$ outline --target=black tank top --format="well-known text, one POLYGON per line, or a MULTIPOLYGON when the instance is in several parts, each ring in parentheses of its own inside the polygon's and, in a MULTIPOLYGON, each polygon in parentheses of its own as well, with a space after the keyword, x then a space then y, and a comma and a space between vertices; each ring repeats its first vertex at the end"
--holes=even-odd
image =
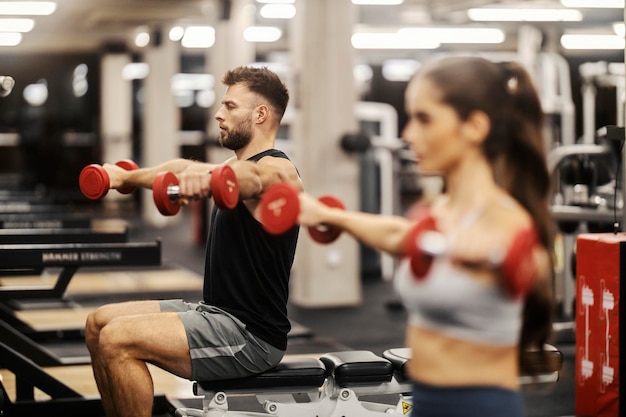
MULTIPOLYGON (((294 258, 299 231, 297 226, 280 235, 272 235, 267 233, 249 211, 241 200, 234 209, 228 210, 213 208, 206 252, 203 297, 205 302, 223 309, 240 319, 251 333, 279 349, 286 350, 287 344, 287 334, 291 327, 287 315, 287 306, 289 291, 289 278, 294 258)), ((257 161, 266 156, 279 157, 289 159, 282 151, 271 149, 251 157, 248 161, 257 161)))

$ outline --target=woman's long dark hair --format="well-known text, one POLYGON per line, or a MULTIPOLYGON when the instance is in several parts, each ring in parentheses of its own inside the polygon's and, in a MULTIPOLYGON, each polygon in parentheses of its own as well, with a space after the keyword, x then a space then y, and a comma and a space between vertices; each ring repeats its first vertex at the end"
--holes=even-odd
MULTIPOLYGON (((552 255, 554 247, 554 226, 549 209, 548 200, 550 189, 550 178, 545 158, 544 125, 544 116, 539 97, 529 74, 519 63, 495 63, 479 57, 459 56, 450 56, 438 60, 422 69, 419 75, 434 83, 442 93, 442 101, 454 108, 461 119, 466 120, 474 110, 484 111, 490 119, 491 129, 483 144, 484 153, 494 168, 494 175, 499 184, 511 194, 531 215, 541 243, 552 255)), ((531 349, 543 352, 544 344, 550 341, 552 335, 553 299, 551 288, 553 280, 538 280, 526 297, 523 312, 523 321, 519 345, 521 370, 528 373, 536 373, 531 363, 526 360, 525 350, 531 349)))

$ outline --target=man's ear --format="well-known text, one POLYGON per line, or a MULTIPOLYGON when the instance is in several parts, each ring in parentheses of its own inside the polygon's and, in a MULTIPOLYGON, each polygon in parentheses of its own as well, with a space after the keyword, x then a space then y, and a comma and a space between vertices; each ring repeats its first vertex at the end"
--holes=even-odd
POLYGON ((469 116, 466 121, 463 122, 463 134, 471 141, 477 143, 482 143, 488 135, 491 128, 490 119, 485 112, 478 110, 474 110, 469 116))
POLYGON ((267 106, 263 104, 258 106, 257 105, 256 112, 255 123, 262 123, 268 118, 269 114, 269 110, 267 106))

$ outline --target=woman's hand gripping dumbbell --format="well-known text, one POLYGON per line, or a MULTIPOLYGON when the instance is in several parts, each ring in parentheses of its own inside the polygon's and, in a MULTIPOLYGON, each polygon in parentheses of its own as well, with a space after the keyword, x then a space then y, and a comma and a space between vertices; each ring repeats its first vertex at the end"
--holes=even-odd
MULTIPOLYGON (((260 210, 261 223, 266 231, 271 234, 282 234, 298 224, 298 217, 300 213, 300 203, 298 190, 286 183, 276 183, 269 188, 262 196, 259 204, 260 210)), ((341 235, 342 230, 339 228, 321 224, 321 225, 308 227, 309 234, 313 240, 319 243, 326 244, 333 242, 341 235)), ((318 198, 319 201, 328 206, 335 208, 346 209, 341 201, 334 197, 327 195, 318 198)))
MULTIPOLYGON (((111 183, 109 175, 105 168, 101 165, 97 164, 92 164, 83 168, 79 176, 79 186, 84 196, 92 200, 98 200, 104 197, 108 192, 111 187, 111 183)), ((117 162, 115 165, 128 171, 138 169, 138 165, 132 160, 125 159, 117 162)), ((129 187, 121 187, 117 188, 118 192, 125 194, 130 194, 137 188, 131 186, 129 187)))
MULTIPOLYGON (((462 253, 454 255, 461 264, 480 266, 499 270, 503 278, 502 284, 507 293, 512 297, 516 298, 523 297, 532 286, 538 271, 534 251, 538 244, 536 231, 532 228, 518 230, 509 248, 498 248, 490 254, 479 259, 464 259, 462 253)), ((422 213, 414 217, 414 224, 405 238, 404 253, 409 260, 413 275, 418 281, 426 278, 433 262, 436 257, 452 255, 451 241, 437 229, 436 219, 425 208, 422 213)))
MULTIPOLYGON (((225 209, 231 209, 235 207, 239 200, 239 189, 236 175, 233 169, 228 165, 221 165, 210 171, 210 189, 211 195, 217 207, 225 209)), ((177 214, 182 204, 182 198, 180 191, 179 180, 176 175, 171 172, 161 172, 155 177, 152 188, 153 192, 153 200, 160 213, 166 216, 171 216, 177 214)))

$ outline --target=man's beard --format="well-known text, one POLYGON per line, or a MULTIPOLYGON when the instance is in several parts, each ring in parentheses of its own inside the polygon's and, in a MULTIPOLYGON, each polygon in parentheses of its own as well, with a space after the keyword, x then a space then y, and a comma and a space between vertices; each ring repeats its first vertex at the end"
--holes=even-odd
POLYGON ((220 142, 222 146, 231 150, 236 151, 243 148, 249 144, 252 139, 251 124, 249 119, 247 119, 238 124, 234 129, 229 131, 223 132, 220 136, 220 142))

